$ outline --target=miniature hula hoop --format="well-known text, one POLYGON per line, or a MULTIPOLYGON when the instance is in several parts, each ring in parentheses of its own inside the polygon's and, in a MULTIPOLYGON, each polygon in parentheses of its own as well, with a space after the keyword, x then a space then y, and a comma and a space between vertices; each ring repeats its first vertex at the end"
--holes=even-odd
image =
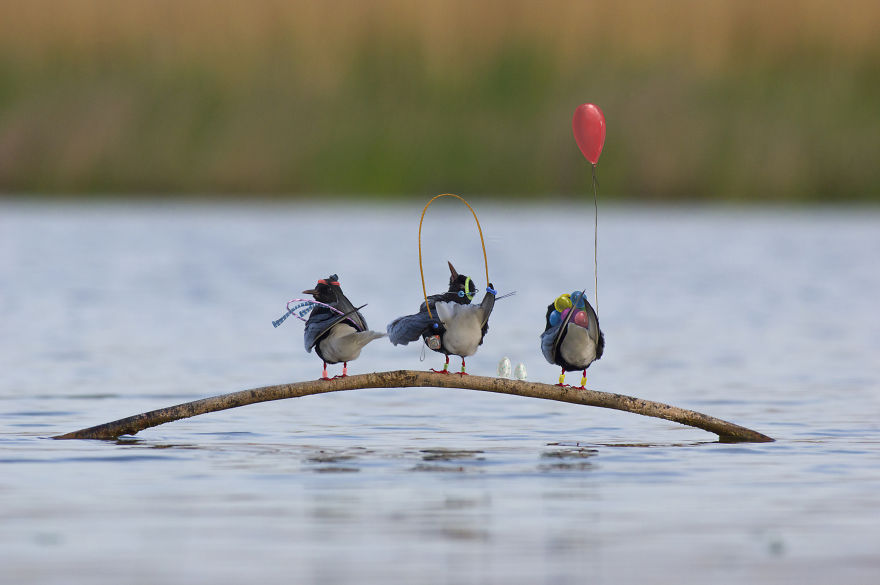
POLYGON ((475 212, 468 202, 463 198, 455 194, 447 193, 435 196, 429 200, 423 210, 420 220, 418 236, 419 265, 425 303, 428 310, 429 317, 433 318, 427 298, 422 259, 421 238, 422 224, 427 210, 431 203, 437 199, 443 197, 453 197, 463 202, 471 212, 478 228, 484 260, 487 287, 489 282, 488 268, 488 264, 484 240, 482 230, 479 221, 475 212))

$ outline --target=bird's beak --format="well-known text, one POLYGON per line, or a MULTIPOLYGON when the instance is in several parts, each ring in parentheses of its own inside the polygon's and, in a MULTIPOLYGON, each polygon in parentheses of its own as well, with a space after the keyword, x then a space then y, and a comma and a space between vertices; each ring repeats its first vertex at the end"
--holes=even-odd
POLYGON ((451 272, 452 278, 454 279, 458 277, 458 273, 457 272, 453 266, 450 261, 448 261, 448 265, 451 272))
POLYGON ((310 290, 306 290, 302 291, 302 294, 306 294, 311 295, 313 296, 317 294, 317 290, 313 289, 308 289, 310 290))

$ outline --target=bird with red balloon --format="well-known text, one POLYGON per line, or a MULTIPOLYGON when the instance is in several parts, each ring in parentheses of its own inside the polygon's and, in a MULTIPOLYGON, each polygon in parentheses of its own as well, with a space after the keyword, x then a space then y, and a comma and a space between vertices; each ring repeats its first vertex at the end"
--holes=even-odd
POLYGON ((591 163, 595 210, 594 221, 594 251, 595 311, 586 299, 583 290, 561 295, 547 308, 545 330, 541 336, 542 352, 548 362, 562 367, 558 385, 564 385, 566 371, 583 370, 580 388, 584 388, 586 381, 586 370, 592 362, 600 358, 604 350, 604 335, 599 327, 597 314, 598 308, 598 188, 597 165, 605 142, 606 126, 603 112, 596 104, 586 103, 576 107, 572 123, 575 140, 584 157, 591 163))

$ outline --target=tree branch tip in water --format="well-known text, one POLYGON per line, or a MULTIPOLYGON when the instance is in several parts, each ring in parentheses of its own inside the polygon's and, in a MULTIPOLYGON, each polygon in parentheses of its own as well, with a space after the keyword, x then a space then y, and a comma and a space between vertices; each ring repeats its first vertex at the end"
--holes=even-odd
POLYGON ((256 403, 340 391, 374 388, 396 388, 429 387, 466 389, 558 401, 618 410, 668 420, 717 434, 720 442, 773 442, 772 438, 747 428, 694 411, 624 395, 585 389, 501 378, 472 375, 468 376, 446 376, 426 371, 398 370, 354 375, 328 380, 319 379, 295 383, 262 387, 193 401, 144 413, 53 437, 57 439, 115 439, 124 435, 133 435, 142 430, 181 419, 256 403))

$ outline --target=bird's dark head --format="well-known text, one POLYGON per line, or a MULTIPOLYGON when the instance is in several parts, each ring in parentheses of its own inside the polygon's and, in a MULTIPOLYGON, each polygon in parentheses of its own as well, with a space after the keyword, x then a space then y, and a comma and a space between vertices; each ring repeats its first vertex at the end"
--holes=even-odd
POLYGON ((326 304, 337 302, 337 291, 341 291, 337 276, 335 273, 324 279, 320 279, 313 289, 304 290, 302 294, 307 294, 311 295, 318 301, 326 304))
POLYGON ((448 264, 451 274, 449 281, 449 293, 454 293, 461 297, 465 303, 470 303, 477 291, 475 283, 467 276, 458 274, 450 261, 448 264))

